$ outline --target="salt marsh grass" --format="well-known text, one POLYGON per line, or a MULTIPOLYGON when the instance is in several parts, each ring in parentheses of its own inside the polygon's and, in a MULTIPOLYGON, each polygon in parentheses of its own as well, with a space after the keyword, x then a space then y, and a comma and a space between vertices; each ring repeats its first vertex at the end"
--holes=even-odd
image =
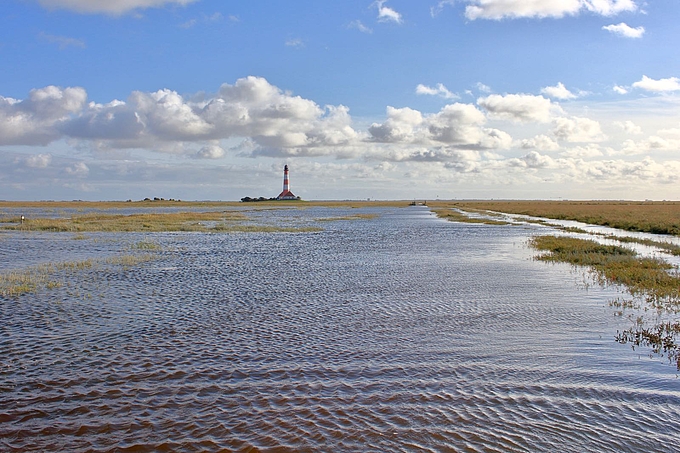
POLYGON ((624 230, 660 234, 680 235, 680 202, 675 201, 663 202, 601 201, 452 201, 450 202, 434 202, 432 206, 447 207, 455 207, 466 210, 473 209, 480 209, 514 214, 518 214, 562 220, 572 220, 590 224, 606 226, 624 230))
POLYGON ((482 217, 471 217, 455 209, 437 208, 432 210, 438 217, 455 222, 472 223, 477 223, 489 225, 509 225, 510 223, 506 221, 493 219, 482 217))
POLYGON ((76 232, 156 232, 179 231, 210 231, 215 222, 236 222, 246 220, 245 216, 241 213, 229 211, 205 212, 150 213, 123 215, 102 214, 78 216, 67 218, 35 218, 27 219, 22 223, 6 224, 1 228, 5 229, 27 231, 76 232))
MULTIPOLYGON (((530 245, 538 250, 547 252, 537 258, 544 261, 561 262, 587 267, 598 283, 620 285, 624 287, 632 294, 659 311, 667 311, 673 313, 680 311, 680 275, 674 266, 660 259, 639 257, 633 250, 621 246, 600 244, 595 241, 570 237, 538 236, 530 240, 530 245)), ((653 327, 646 327, 641 317, 632 328, 617 333, 616 340, 622 343, 630 343, 634 346, 650 346, 653 352, 667 355, 670 360, 675 362, 680 371, 680 349, 675 341, 680 332, 680 321, 655 322, 653 327)), ((616 307, 639 309, 641 305, 632 300, 616 300, 609 304, 616 307)))
POLYGON ((62 287, 69 277, 77 276, 80 272, 99 269, 104 266, 119 266, 125 268, 136 266, 143 263, 157 259, 157 255, 148 253, 140 254, 124 254, 102 259, 89 259, 77 261, 71 261, 40 264, 23 269, 0 273, 0 297, 15 297, 27 293, 35 292, 41 289, 52 289, 62 287))
POLYGON ((573 265, 586 266, 594 271, 599 283, 621 285, 627 288, 631 294, 641 296, 657 307, 680 307, 680 276, 674 266, 661 259, 640 257, 632 250, 624 247, 613 245, 604 245, 592 240, 588 240, 570 237, 546 236, 537 236, 530 239, 530 245, 538 250, 548 252, 539 256, 539 260, 558 262, 565 262, 573 265))

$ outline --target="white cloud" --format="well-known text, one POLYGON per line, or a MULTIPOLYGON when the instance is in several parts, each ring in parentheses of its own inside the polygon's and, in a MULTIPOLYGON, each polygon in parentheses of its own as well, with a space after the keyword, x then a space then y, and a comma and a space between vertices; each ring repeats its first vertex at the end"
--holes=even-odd
POLYGON ((612 124, 621 129, 628 134, 632 134, 637 135, 642 134, 642 128, 629 120, 624 121, 616 121, 612 124))
POLYGON ((84 105, 87 97, 85 90, 79 87, 62 89, 54 86, 49 86, 44 88, 31 90, 27 99, 21 101, 0 96, 0 145, 45 145, 59 137, 58 126, 72 115, 80 111, 84 105))
POLYGON ((52 155, 48 153, 49 154, 42 154, 32 155, 28 156, 25 160, 25 166, 32 168, 45 168, 49 166, 52 160, 52 155))
POLYGON ((623 144, 622 149, 622 153, 627 155, 646 154, 654 152, 680 152, 680 139, 672 138, 666 138, 655 135, 647 138, 647 139, 636 142, 632 140, 626 140, 623 144))
POLYGON ((524 139, 519 142, 519 146, 524 149, 536 149, 542 151, 556 151, 560 149, 559 144, 551 138, 545 135, 538 135, 531 139, 524 139))
POLYGON ((356 29, 363 33, 369 34, 373 33, 373 30, 369 27, 365 25, 359 20, 353 20, 348 26, 348 28, 356 29))
POLYGON ((511 137, 505 132, 495 129, 490 129, 481 127, 486 121, 484 114, 473 105, 457 103, 445 106, 439 113, 427 117, 426 122, 430 139, 438 142, 465 148, 484 149, 509 148, 512 142, 511 137))
POLYGON ((669 78, 656 80, 650 78, 644 75, 640 81, 633 83, 633 87, 642 89, 646 91, 657 92, 663 92, 680 91, 680 79, 676 77, 669 78))
POLYGON ((612 16, 624 12, 629 12, 636 11, 638 8, 634 0, 584 0, 583 3, 586 9, 597 14, 605 16, 612 16))
POLYGON ((574 147, 563 151, 560 155, 564 157, 576 159, 591 159, 603 156, 603 153, 599 145, 595 144, 586 144, 588 145, 574 147))
POLYGON ((193 157, 197 159, 218 159, 224 157, 225 153, 224 149, 217 145, 209 145, 201 148, 193 157))
POLYGON ((423 124, 424 120, 422 113, 416 110, 409 108, 404 108, 400 109, 388 106, 386 110, 387 116, 387 120, 381 124, 375 123, 370 126, 369 131, 373 140, 384 143, 411 142, 422 140, 422 134, 420 137, 416 136, 417 128, 423 124))
POLYGON ((139 9, 157 7, 161 7, 167 4, 172 5, 186 5, 198 0, 38 0, 41 5, 49 9, 65 9, 80 13, 93 14, 101 13, 113 15, 119 15, 139 9))
POLYGON ((645 32, 645 28, 641 26, 633 28, 622 22, 616 25, 611 25, 603 26, 602 29, 610 32, 614 34, 622 37, 631 38, 641 38, 645 32))
MULTIPOLYGON (((579 14, 586 11, 605 16, 611 16, 626 11, 636 11, 638 7, 633 0, 465 0, 468 5, 465 10, 465 16, 470 20, 483 19, 498 20, 508 18, 560 18, 566 16, 579 14)), ((437 11, 448 4, 454 4, 448 0, 439 3, 437 11)))
POLYGON ((608 139, 602 132, 599 122, 586 118, 577 117, 567 118, 561 117, 554 120, 555 126, 552 133, 560 140, 570 142, 598 142, 608 139))
POLYGON ((476 85, 478 91, 485 93, 491 93, 492 91, 492 89, 488 86, 480 82, 479 81, 476 85))
MULTIPOLYGON (((285 148, 291 148, 290 152, 325 154, 340 152, 336 148, 358 140, 358 135, 352 127, 348 108, 343 106, 328 106, 322 108, 312 101, 283 92, 262 78, 250 77, 237 80, 234 85, 224 84, 216 95, 196 101, 183 97, 174 91, 165 89, 150 93, 137 91, 132 93, 126 101, 113 101, 107 104, 85 104, 87 95, 82 88, 66 88, 48 87, 32 91, 26 101, 0 97, 0 145, 45 145, 62 137, 86 141, 93 147, 104 150, 111 149, 140 148, 173 153, 195 153, 195 148, 183 147, 182 143, 203 143, 207 141, 231 138, 248 138, 258 147, 271 148, 277 152, 285 148)), ((215 155, 214 151, 202 155, 215 155)))
POLYGON ((416 144, 432 147, 439 147, 443 144, 453 147, 467 149, 486 149, 509 148, 512 142, 511 136, 500 130, 482 127, 486 120, 484 114, 473 105, 456 103, 443 107, 438 113, 425 116, 419 111, 408 108, 398 109, 391 107, 387 108, 388 119, 383 123, 374 123, 369 129, 370 141, 381 143, 402 144, 416 144))
POLYGON ((378 11, 378 21, 383 22, 393 22, 399 24, 403 24, 403 18, 401 14, 393 9, 384 5, 388 0, 376 0, 373 5, 377 7, 378 11))
POLYGON ((416 94, 427 95, 439 96, 446 99, 457 99, 460 97, 454 93, 450 92, 442 83, 438 83, 435 88, 420 84, 416 88, 416 94))
POLYGON ((66 173, 73 176, 80 177, 86 177, 89 173, 89 167, 83 162, 77 162, 72 165, 65 168, 66 173))
POLYGON ((556 86, 551 86, 545 87, 541 89, 541 93, 542 93, 552 98, 563 100, 567 100, 576 98, 577 96, 570 91, 565 87, 563 83, 559 82, 556 86))
POLYGON ((623 95, 628 93, 628 90, 624 87, 616 85, 613 88, 614 91, 619 94, 623 95))
POLYGON ((506 95, 492 95, 478 99, 477 103, 489 112, 489 115, 493 118, 508 120, 515 122, 549 122, 552 117, 552 111, 557 109, 557 106, 553 105, 549 99, 539 96, 520 94, 510 94, 506 95))

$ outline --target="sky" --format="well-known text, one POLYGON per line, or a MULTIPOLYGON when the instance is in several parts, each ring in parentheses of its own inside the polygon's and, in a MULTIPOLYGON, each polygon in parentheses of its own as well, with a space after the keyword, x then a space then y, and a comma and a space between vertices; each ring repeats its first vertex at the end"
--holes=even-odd
POLYGON ((293 2, 209 0, 3 0, 0 4, 0 200, 136 200, 156 197, 190 200, 238 200, 243 197, 275 197, 282 189, 283 165, 290 166, 291 191, 307 200, 358 199, 581 199, 679 200, 680 188, 680 2, 672 0, 299 0, 293 2))

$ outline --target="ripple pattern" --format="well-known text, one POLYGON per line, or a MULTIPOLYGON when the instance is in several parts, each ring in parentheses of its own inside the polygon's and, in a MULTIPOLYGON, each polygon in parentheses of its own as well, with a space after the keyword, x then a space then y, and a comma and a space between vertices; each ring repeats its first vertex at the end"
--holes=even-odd
MULTIPOLYGON (((381 209, 376 219, 327 222, 324 232, 289 234, 157 234, 153 238, 167 246, 161 259, 138 269, 93 269, 74 285, 12 299, 0 299, 0 451, 138 452, 149 451, 186 452, 393 451, 397 452, 676 451, 680 429, 680 385, 672 367, 613 342, 617 321, 606 306, 607 290, 578 288, 567 268, 533 261, 523 245, 530 228, 449 223, 435 218, 424 209, 381 209)), ((342 209, 315 208, 294 213, 311 219, 346 214, 342 209)), ((267 214, 285 223, 285 211, 267 214)))

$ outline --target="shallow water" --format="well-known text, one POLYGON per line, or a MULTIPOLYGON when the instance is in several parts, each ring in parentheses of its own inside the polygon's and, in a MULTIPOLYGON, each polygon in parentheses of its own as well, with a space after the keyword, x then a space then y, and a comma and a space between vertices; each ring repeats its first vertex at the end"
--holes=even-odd
POLYGON ((77 241, 58 234, 23 235, 15 232, 0 238, 0 257, 9 269, 6 259, 19 247, 22 267, 41 260, 53 248, 58 256, 114 253, 122 243, 153 239, 164 246, 159 259, 132 269, 95 268, 60 288, 0 301, 0 451, 481 451, 676 451, 680 427, 680 382, 673 367, 662 358, 614 342, 616 330, 631 327, 626 316, 615 316, 607 301, 619 295, 615 289, 583 288, 581 275, 566 266, 534 261, 525 240, 545 227, 462 224, 439 220, 424 208, 359 210, 316 208, 257 213, 273 223, 314 224, 314 219, 376 211, 378 218, 324 222, 322 232, 286 234, 210 234, 196 233, 128 235, 94 234, 77 241))

